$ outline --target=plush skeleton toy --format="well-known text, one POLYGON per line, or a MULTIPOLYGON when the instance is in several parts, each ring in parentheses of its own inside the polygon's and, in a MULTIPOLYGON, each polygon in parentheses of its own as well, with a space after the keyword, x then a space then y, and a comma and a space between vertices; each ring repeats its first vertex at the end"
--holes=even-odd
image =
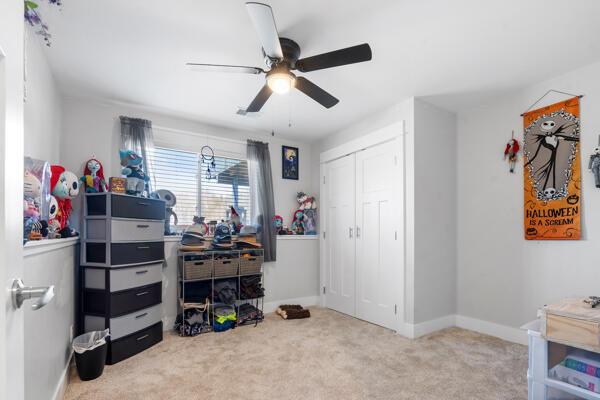
MULTIPOLYGON (((513 136, 506 145, 504 152, 504 157, 505 161, 508 157, 510 172, 514 173, 515 166, 517 161, 517 156, 520 149, 519 143, 513 136)), ((514 131, 513 134, 514 136, 514 131)))

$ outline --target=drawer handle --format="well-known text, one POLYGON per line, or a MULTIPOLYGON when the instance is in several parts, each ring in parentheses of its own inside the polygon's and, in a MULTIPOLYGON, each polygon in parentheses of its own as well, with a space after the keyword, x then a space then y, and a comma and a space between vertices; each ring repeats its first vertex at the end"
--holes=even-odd
POLYGON ((138 223, 137 228, 147 228, 150 226, 146 224, 139 224, 138 223))
POLYGON ((144 274, 148 272, 148 270, 144 270, 140 271, 136 271, 136 274, 144 274))
POLYGON ((148 336, 149 338, 149 334, 145 334, 147 335, 144 335, 136 339, 138 341, 140 341, 147 338, 148 336))
POLYGON ((149 294, 149 291, 144 291, 146 292, 141 292, 136 294, 136 296, 143 296, 149 294))
POLYGON ((150 246, 138 246, 137 249, 140 250, 146 249, 150 249, 150 246))
POLYGON ((146 202, 144 202, 138 201, 137 204, 143 206, 149 206, 150 204, 146 202))
POLYGON ((137 319, 142 318, 148 315, 147 311, 146 313, 142 313, 142 314, 136 316, 135 318, 137 319))

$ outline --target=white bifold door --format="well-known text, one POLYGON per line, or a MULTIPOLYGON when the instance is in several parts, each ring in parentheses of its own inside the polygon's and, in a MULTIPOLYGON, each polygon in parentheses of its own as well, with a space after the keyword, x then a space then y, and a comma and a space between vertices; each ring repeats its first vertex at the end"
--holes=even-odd
POLYGON ((324 228, 326 235, 324 240, 325 306, 366 321, 392 329, 398 329, 398 322, 402 312, 404 291, 403 266, 403 205, 402 200, 403 174, 401 157, 402 152, 400 138, 374 146, 327 163, 324 168, 325 208, 324 228))

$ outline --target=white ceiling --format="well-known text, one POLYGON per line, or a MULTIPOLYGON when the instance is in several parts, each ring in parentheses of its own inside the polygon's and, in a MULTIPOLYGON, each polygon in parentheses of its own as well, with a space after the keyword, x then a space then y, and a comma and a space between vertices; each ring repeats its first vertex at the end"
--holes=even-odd
POLYGON ((339 0, 267 1, 273 8, 281 36, 292 38, 300 44, 304 57, 365 42, 370 43, 374 54, 371 62, 308 73, 307 77, 340 99, 340 103, 329 111, 297 91, 285 96, 272 96, 257 118, 242 117, 235 114, 238 106, 246 107, 264 83, 264 76, 192 72, 184 67, 185 62, 196 62, 264 66, 257 37, 241 0, 213 1, 183 0, 64 0, 61 12, 46 5, 40 8, 53 37, 47 56, 61 88, 66 95, 102 98, 147 106, 161 111, 228 127, 268 131, 274 130, 278 135, 311 141, 347 126, 374 112, 411 96, 425 96, 451 109, 472 104, 503 92, 544 80, 600 59, 600 0, 339 0))

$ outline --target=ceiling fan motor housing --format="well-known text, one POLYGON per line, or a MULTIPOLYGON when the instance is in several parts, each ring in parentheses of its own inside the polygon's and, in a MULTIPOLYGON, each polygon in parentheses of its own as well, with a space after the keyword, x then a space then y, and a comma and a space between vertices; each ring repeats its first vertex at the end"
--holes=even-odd
POLYGON ((301 50, 299 45, 294 41, 290 39, 286 38, 280 38, 280 43, 284 58, 283 60, 274 60, 270 58, 265 54, 263 49, 263 54, 265 58, 265 63, 269 68, 273 68, 280 65, 287 65, 289 69, 295 68, 296 61, 300 58, 301 50))

